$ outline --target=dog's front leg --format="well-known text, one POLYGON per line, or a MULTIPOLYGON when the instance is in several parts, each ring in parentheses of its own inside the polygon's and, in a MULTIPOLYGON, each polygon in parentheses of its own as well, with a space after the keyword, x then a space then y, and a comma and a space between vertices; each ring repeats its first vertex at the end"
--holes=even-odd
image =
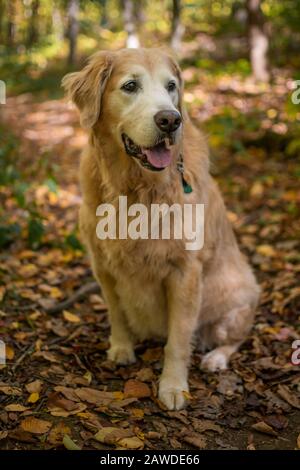
POLYGON ((108 358, 118 364, 129 364, 135 362, 134 346, 131 333, 128 327, 124 312, 122 310, 120 305, 118 296, 115 291, 115 281, 109 274, 105 273, 97 274, 100 283, 106 300, 108 304, 109 317, 111 326, 110 345, 108 352, 108 358))
POLYGON ((188 370, 192 346, 193 335, 197 328, 201 305, 202 286, 201 273, 202 269, 200 263, 193 263, 193 267, 187 267, 181 271, 173 272, 167 281, 168 317, 168 336, 167 343, 165 347, 165 354, 164 365, 159 386, 159 398, 169 410, 184 408, 185 400, 184 392, 188 392, 188 370))

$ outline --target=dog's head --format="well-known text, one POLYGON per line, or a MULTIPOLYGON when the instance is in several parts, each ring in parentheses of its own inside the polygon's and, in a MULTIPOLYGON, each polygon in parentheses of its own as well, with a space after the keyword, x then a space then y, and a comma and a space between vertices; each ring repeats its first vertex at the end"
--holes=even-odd
POLYGON ((71 98, 79 109, 81 116, 81 123, 83 127, 103 131, 127 154, 128 158, 132 158, 143 168, 153 171, 160 171, 170 165, 172 158, 171 148, 179 138, 182 127, 181 101, 183 85, 179 66, 170 53, 162 49, 128 49, 115 52, 99 52, 92 56, 87 65, 82 71, 69 74, 65 76, 62 83, 71 98))

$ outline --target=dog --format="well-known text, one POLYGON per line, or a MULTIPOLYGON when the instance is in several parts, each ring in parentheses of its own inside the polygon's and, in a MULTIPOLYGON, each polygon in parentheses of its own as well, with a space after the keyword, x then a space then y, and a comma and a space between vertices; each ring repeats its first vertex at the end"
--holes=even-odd
POLYGON ((108 358, 118 364, 129 364, 135 361, 134 343, 150 338, 160 338, 165 340, 163 368, 159 383, 158 397, 168 410, 182 409, 185 405, 188 389, 188 368, 196 332, 202 347, 212 349, 204 355, 200 368, 212 371, 227 368, 230 357, 241 345, 252 326, 259 297, 259 289, 252 271, 237 245, 219 189, 209 173, 208 149, 205 137, 192 123, 184 107, 182 75, 178 64, 170 52, 162 48, 101 51, 93 55, 81 71, 70 73, 63 78, 62 85, 79 110, 81 125, 89 131, 89 141, 81 159, 80 178, 83 200, 80 210, 80 229, 90 257, 93 272, 101 287, 108 306, 111 330, 108 358), (97 220, 96 211, 99 204, 108 203, 117 208, 119 194, 127 196, 128 204, 140 203, 150 208, 151 204, 205 204, 204 245, 201 250, 185 250, 185 239, 99 239, 96 234, 97 220))

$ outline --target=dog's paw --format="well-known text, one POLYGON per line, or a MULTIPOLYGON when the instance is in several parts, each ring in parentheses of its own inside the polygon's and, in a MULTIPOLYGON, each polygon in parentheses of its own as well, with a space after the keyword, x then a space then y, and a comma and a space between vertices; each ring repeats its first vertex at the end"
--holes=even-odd
POLYGON ((189 385, 185 384, 181 386, 180 384, 176 385, 162 379, 159 386, 159 394, 158 396, 160 401, 166 406, 168 410, 180 410, 185 407, 186 403, 185 393, 188 393, 188 386, 189 385))
POLYGON ((214 372, 218 370, 222 370, 227 369, 228 365, 228 356, 223 352, 217 349, 215 349, 208 353, 204 355, 204 356, 201 363, 201 368, 209 371, 214 372))
POLYGON ((107 353, 108 359, 120 365, 125 365, 134 363, 136 360, 135 354, 132 346, 130 345, 112 345, 109 349, 107 353))

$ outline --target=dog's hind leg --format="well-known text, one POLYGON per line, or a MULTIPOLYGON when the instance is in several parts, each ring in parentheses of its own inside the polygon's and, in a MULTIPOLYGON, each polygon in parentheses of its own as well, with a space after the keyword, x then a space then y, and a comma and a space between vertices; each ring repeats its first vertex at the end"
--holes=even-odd
POLYGON ((218 321, 210 325, 206 325, 210 341, 217 347, 203 356, 201 364, 201 368, 211 371, 226 369, 228 365, 231 356, 239 347, 245 338, 252 325, 254 313, 253 309, 249 306, 242 307, 237 307, 231 310, 218 321))

